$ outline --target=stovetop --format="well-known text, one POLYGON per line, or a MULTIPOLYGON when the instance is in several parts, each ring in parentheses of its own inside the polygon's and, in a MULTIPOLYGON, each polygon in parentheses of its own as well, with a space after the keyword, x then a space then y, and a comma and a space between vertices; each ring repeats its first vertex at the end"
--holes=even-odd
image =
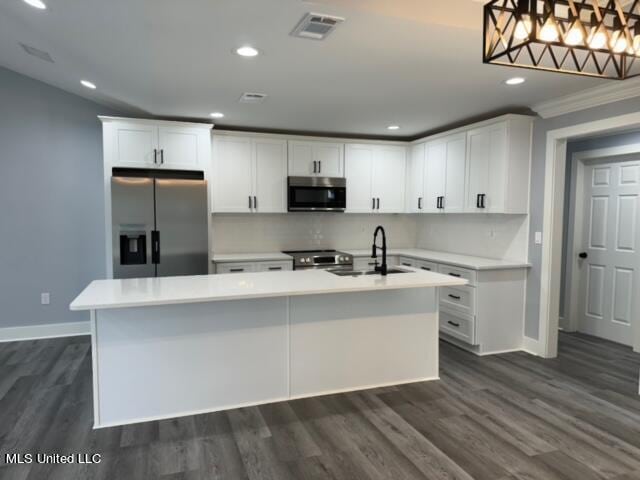
POLYGON ((349 254, 331 249, 307 250, 283 251, 282 253, 293 256, 294 269, 313 268, 329 268, 339 266, 353 266, 353 257, 349 254))

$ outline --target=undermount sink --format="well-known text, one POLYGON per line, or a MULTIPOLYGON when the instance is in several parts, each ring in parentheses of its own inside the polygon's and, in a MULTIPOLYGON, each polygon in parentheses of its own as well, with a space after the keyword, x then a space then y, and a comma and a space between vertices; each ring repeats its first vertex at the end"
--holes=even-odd
MULTIPOLYGON (((349 276, 355 277, 369 275, 381 275, 381 273, 377 271, 373 270, 337 270, 335 271, 329 270, 329 272, 335 275, 344 277, 349 276)), ((408 273, 411 271, 402 269, 394 268, 388 268, 387 274, 393 274, 408 273)))

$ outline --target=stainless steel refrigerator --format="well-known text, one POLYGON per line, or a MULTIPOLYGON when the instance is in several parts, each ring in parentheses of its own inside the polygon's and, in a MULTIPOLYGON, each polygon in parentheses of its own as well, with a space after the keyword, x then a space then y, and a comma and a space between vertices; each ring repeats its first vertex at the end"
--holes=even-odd
POLYGON ((160 276, 195 275, 208 273, 207 183, 202 172, 114 168, 111 181, 113 272, 113 278, 136 278, 160 276))

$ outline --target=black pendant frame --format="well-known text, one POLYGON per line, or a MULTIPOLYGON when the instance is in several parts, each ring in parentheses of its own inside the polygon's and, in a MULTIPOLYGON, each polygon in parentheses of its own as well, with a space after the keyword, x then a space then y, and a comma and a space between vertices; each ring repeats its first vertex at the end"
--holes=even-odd
MULTIPOLYGON (((635 34, 640 32, 640 0, 632 0, 625 9, 619 0, 491 0, 484 7, 483 63, 610 79, 625 79, 640 75, 640 51, 631 52, 635 34), (554 41, 539 40, 539 32, 550 17, 558 32, 558 39, 554 41), (525 15, 529 15, 531 32, 523 41, 515 38, 516 23, 525 15), (614 24, 620 28, 620 34, 625 36, 628 48, 621 52, 614 52, 610 46, 615 34, 613 30, 614 24), (564 42, 570 27, 580 28, 585 45, 570 45, 564 42), (602 48, 594 49, 586 46, 587 40, 594 31, 606 35, 606 45, 602 48)), ((640 37, 636 36, 636 43, 640 37)))

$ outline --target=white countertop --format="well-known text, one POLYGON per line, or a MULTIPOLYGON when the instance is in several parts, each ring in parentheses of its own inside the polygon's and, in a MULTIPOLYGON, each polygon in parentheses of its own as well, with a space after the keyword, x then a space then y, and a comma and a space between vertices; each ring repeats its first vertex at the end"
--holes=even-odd
POLYGON ((292 256, 279 252, 266 252, 264 253, 248 253, 226 254, 214 254, 212 260, 214 262, 218 263, 245 262, 268 261, 292 261, 292 256))
POLYGON ((449 276, 403 267, 412 273, 392 274, 385 277, 378 275, 354 277, 340 277, 323 270, 222 274, 212 275, 93 281, 70 305, 71 310, 88 310, 165 305, 259 298, 368 291, 434 287, 452 285, 465 285, 467 281, 449 276))
MULTIPOLYGON (((491 270, 525 268, 529 268, 531 265, 525 262, 513 260, 504 260, 434 251, 419 249, 408 248, 406 249, 389 249, 387 252, 388 255, 409 257, 417 259, 477 270, 491 270)), ((213 261, 218 263, 291 260, 291 256, 278 252, 272 252, 270 253, 255 253, 221 254, 213 256, 213 261)), ((371 249, 337 249, 358 257, 367 257, 371 255, 371 249)))
MULTIPOLYGON (((419 249, 389 249, 386 255, 394 255, 410 257, 416 259, 429 261, 467 268, 474 270, 496 270, 505 269, 528 268, 532 266, 528 263, 514 260, 507 260, 495 259, 442 252, 419 249)), ((371 255, 371 249, 353 250, 343 250, 355 257, 367 257, 371 255)))

